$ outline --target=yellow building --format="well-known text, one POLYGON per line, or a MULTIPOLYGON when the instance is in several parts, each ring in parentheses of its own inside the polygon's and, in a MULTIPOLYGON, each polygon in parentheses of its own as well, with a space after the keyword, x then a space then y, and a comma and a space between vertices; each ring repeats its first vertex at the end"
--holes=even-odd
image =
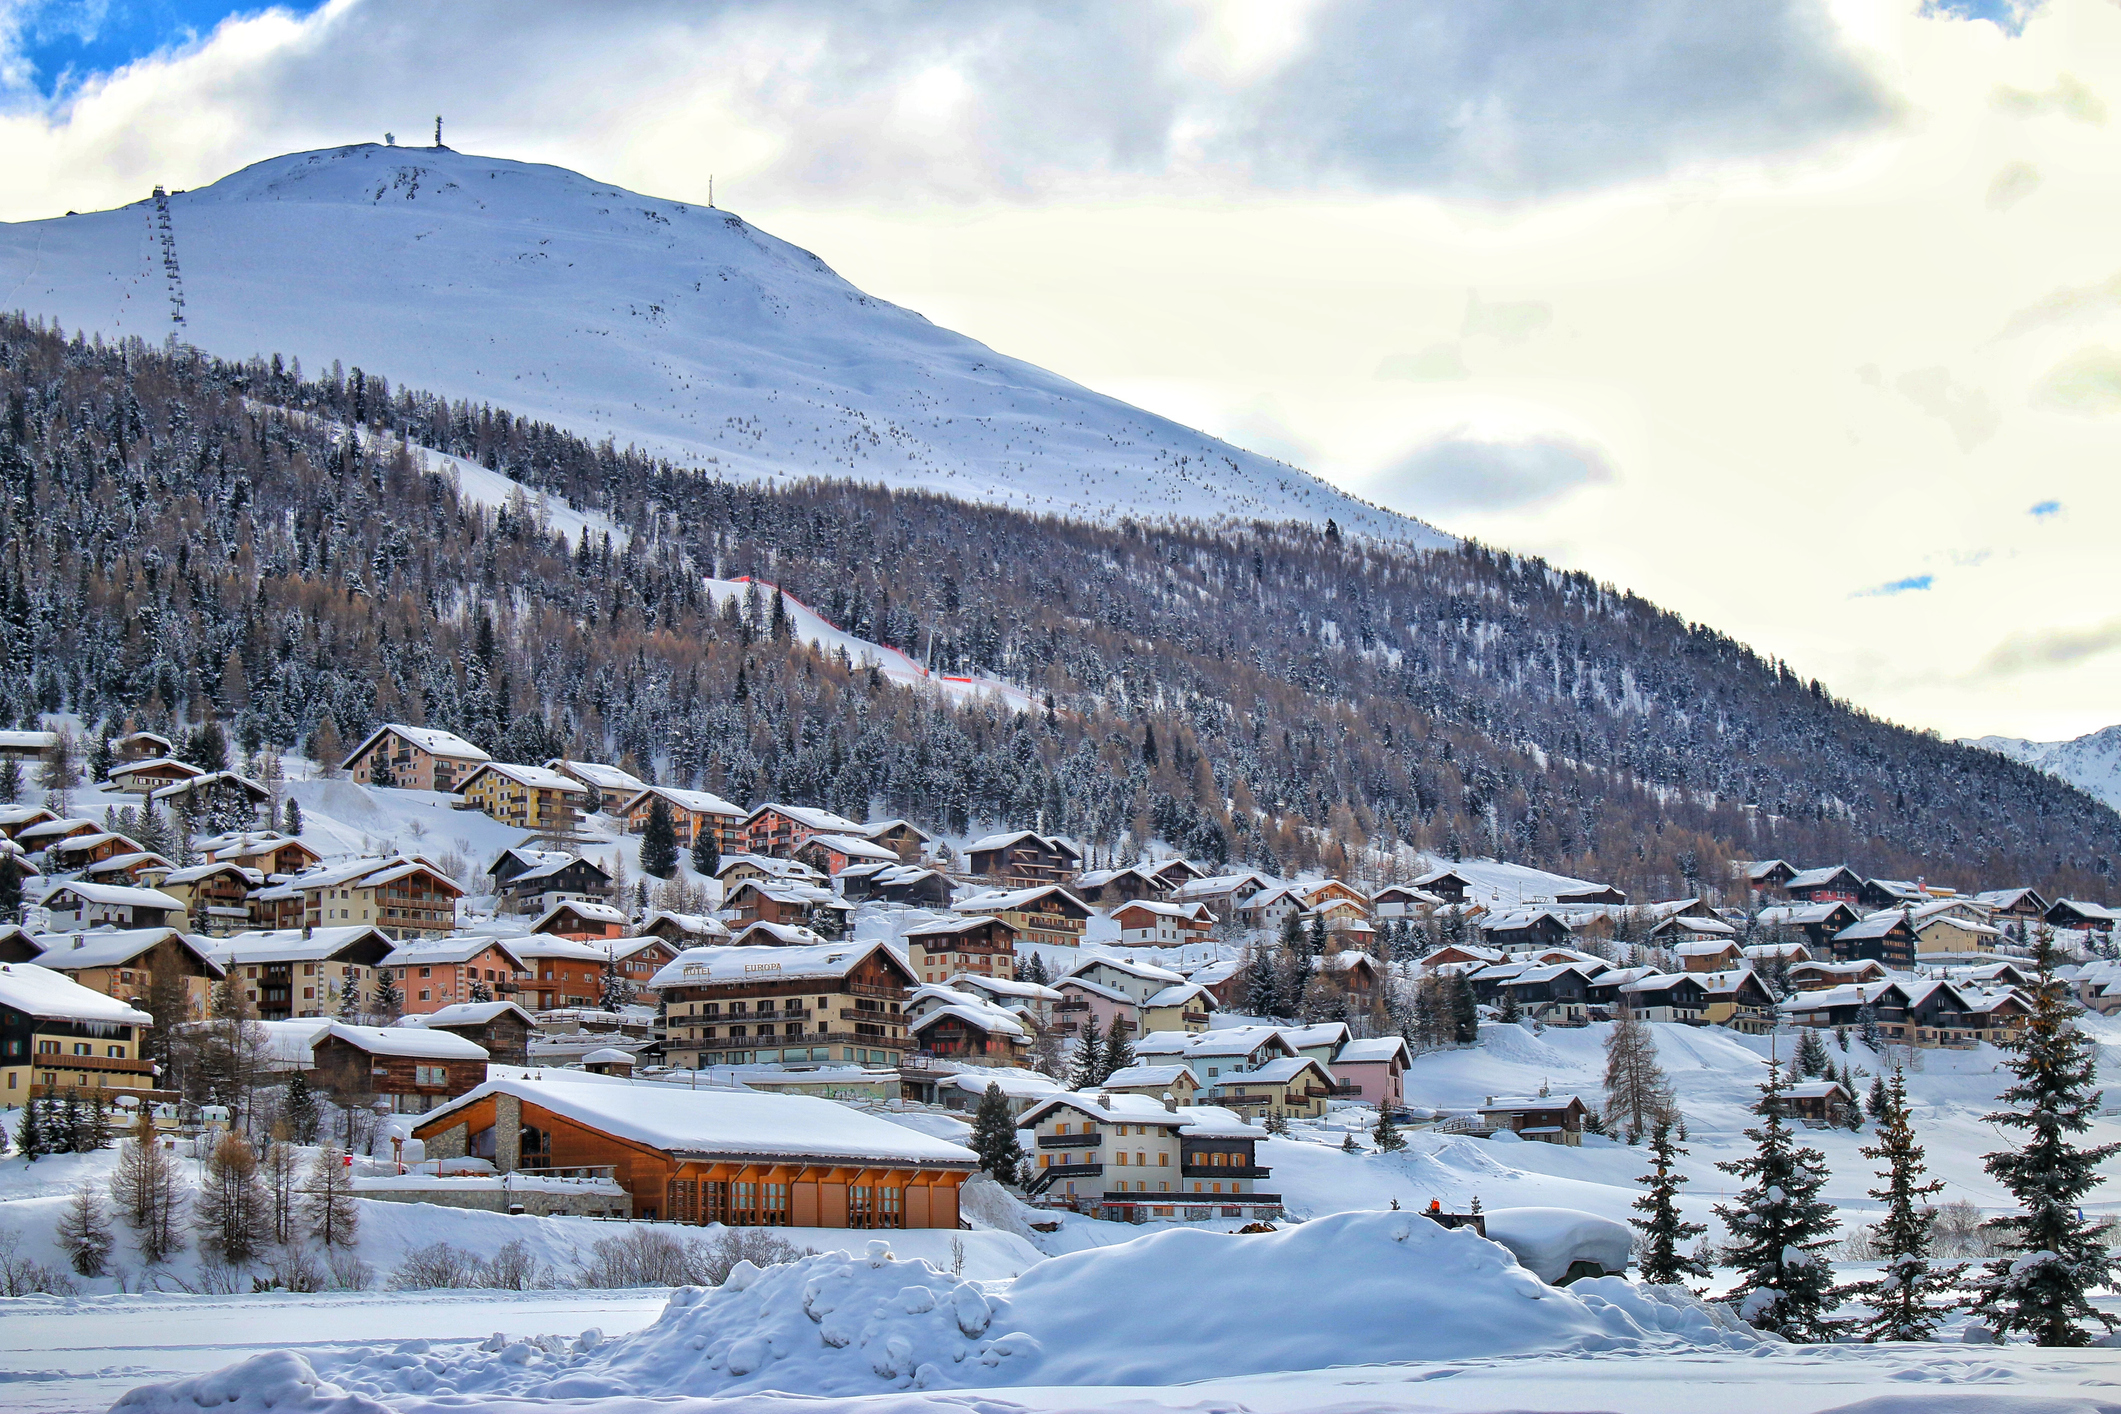
POLYGON ((544 767, 486 761, 472 770, 459 788, 460 795, 490 817, 515 827, 538 832, 573 831, 589 790, 579 782, 544 767))
POLYGON ((72 1090, 153 1089, 153 1068, 142 1052, 153 1019, 145 1012, 72 981, 62 973, 30 963, 0 963, 0 1104, 19 1106, 34 1095, 72 1090))

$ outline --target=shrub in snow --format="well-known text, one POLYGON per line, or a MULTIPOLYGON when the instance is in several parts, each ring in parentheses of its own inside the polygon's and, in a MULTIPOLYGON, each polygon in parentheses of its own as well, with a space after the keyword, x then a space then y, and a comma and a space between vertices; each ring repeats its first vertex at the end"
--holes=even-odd
POLYGON ((468 1288, 482 1285, 482 1261, 472 1253, 443 1242, 407 1251, 392 1274, 389 1283, 393 1290, 410 1290, 468 1288))
POLYGON ((79 1293, 77 1284, 66 1274, 20 1254, 22 1233, 11 1228, 0 1228, 0 1296, 13 1297, 41 1294, 69 1296, 79 1293))
POLYGON ((741 1262, 760 1267, 796 1260, 806 1252, 763 1228, 719 1228, 711 1236, 683 1238, 664 1228, 636 1227, 619 1236, 598 1239, 588 1259, 577 1257, 576 1285, 589 1288, 625 1288, 649 1286, 719 1286, 741 1262))
POLYGON ((88 1278, 103 1275, 115 1241, 102 1194, 85 1179, 76 1187, 60 1220, 56 1234, 59 1246, 65 1251, 75 1272, 88 1278))

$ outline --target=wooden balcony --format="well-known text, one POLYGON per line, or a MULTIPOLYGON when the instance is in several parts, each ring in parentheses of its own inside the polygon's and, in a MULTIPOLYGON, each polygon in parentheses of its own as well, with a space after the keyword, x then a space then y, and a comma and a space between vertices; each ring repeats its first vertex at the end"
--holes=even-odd
POLYGON ((1037 1147, 1041 1149, 1071 1149, 1096 1147, 1102 1143, 1104 1136, 1098 1132, 1086 1134, 1058 1134, 1038 1136, 1037 1147))

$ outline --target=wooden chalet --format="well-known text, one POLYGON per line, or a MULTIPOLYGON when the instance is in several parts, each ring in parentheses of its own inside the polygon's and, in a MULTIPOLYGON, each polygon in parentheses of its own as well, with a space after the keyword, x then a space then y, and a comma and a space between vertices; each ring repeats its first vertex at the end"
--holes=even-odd
POLYGON ((601 763, 555 758, 542 763, 547 768, 585 787, 582 809, 587 813, 596 813, 634 798, 650 784, 622 767, 601 763))
POLYGON ((825 914, 845 911, 849 906, 828 890, 811 885, 787 884, 755 878, 746 880, 727 893, 722 910, 736 927, 755 922, 765 922, 788 926, 808 926, 825 914))
POLYGON ((1370 905, 1373 916, 1380 918, 1416 918, 1426 909, 1443 902, 1439 896, 1409 885, 1387 885, 1371 895, 1370 905))
POLYGON ((265 885, 265 876, 257 870, 231 862, 202 864, 183 869, 159 869, 155 887, 182 901, 192 931, 216 937, 223 937, 249 930, 251 917, 250 894, 265 885))
POLYGON ((346 756, 340 765, 357 783, 372 784, 380 777, 400 788, 452 793, 479 766, 491 760, 488 754, 460 736, 438 729, 390 723, 378 727, 346 756))
POLYGON ((181 783, 205 774, 205 769, 182 761, 167 757, 129 761, 113 765, 107 776, 109 783, 118 790, 129 794, 147 796, 164 787, 181 783))
POLYGON ((741 849, 753 854, 792 858, 803 843, 815 834, 836 834, 860 838, 864 829, 859 823, 830 811, 818 808, 770 803, 756 807, 744 817, 741 849))
POLYGON ((850 901, 876 901, 942 908, 949 906, 954 891, 948 879, 936 870, 908 864, 885 866, 851 865, 839 875, 839 886, 843 897, 850 901))
POLYGON ((402 1012, 425 1015, 452 1004, 471 1000, 471 984, 481 984, 498 999, 517 998, 531 979, 531 966, 512 951, 522 940, 473 935, 411 940, 399 943, 383 960, 401 997, 402 1012))
POLYGON ((637 928, 637 937, 653 937, 663 942, 673 957, 687 947, 727 944, 731 936, 730 929, 720 920, 708 915, 694 915, 658 910, 651 913, 637 928))
POLYGON ((51 731, 28 729, 0 729, 0 759, 12 759, 25 765, 41 762, 51 754, 57 745, 58 733, 51 731))
POLYGON ((1071 842, 1056 836, 1043 836, 1031 831, 1013 831, 986 836, 965 846, 969 873, 1005 885, 1012 885, 1021 890, 1069 882, 1080 872, 1081 853, 1071 842))
POLYGON ((1494 1130, 1508 1130, 1529 1141, 1580 1147, 1584 1120, 1589 1111, 1581 1099, 1575 1095, 1489 1096, 1479 1109, 1482 1122, 1494 1130))
POLYGON ((1759 910, 1755 920, 1757 928, 1771 937, 1800 934, 1814 956, 1826 956, 1832 951, 1832 940, 1837 933, 1861 920, 1854 907, 1846 901, 1837 900, 1826 903, 1770 906, 1759 910))
POLYGON ((902 937, 913 967, 922 982, 941 983, 962 972, 1007 979, 1013 977, 1017 928, 999 916, 983 915, 914 926, 902 937))
POLYGON ((508 1001, 454 1003, 418 1017, 419 1025, 424 1029, 449 1033, 476 1044, 486 1051, 492 1063, 520 1066, 529 1066, 528 1042, 537 1029, 535 1019, 518 1004, 508 1001))
POLYGON ((522 962, 526 975, 520 978, 516 1000, 534 1012, 573 1008, 594 1008, 600 1005, 603 988, 603 974, 611 943, 601 940, 580 940, 560 935, 533 933, 527 936, 507 940, 508 951, 522 962))
POLYGON ((2114 930, 2116 914, 2105 906, 2087 901, 2064 898, 2055 900, 2044 916, 2044 922, 2053 927, 2064 928, 2090 933, 2109 934, 2114 930))
POLYGON ((144 853, 144 847, 136 841, 119 833, 101 831, 93 834, 71 836, 51 842, 44 851, 46 871, 53 873, 83 870, 92 864, 118 856, 144 853))
POLYGON ((110 747, 114 759, 123 762, 169 757, 175 751, 175 743, 169 738, 150 731, 133 730, 111 740, 110 747))
POLYGON ((46 849, 55 841, 105 832, 101 824, 93 820, 72 817, 61 818, 39 809, 44 818, 17 825, 11 838, 26 852, 34 853, 46 849))
POLYGON ((1776 1020, 1775 999, 1751 966, 1740 966, 1722 971, 1696 974, 1703 988, 1703 1020, 1709 1024, 1725 1026, 1743 1034, 1765 1034, 1772 1030, 1776 1020))
POLYGON ((1144 867, 1137 865, 1084 872, 1074 880, 1070 890, 1086 902, 1109 908, 1138 900, 1163 900, 1170 890, 1157 876, 1144 867))
POLYGON ((118 929, 181 927, 186 922, 183 901, 157 890, 69 880, 47 887, 38 899, 56 930, 81 931, 107 924, 118 929))
POLYGON ((1174 947, 1209 941, 1216 921, 1205 905, 1196 903, 1188 905, 1147 899, 1129 901, 1113 909, 1109 916, 1119 929, 1122 944, 1161 947, 1174 947))
POLYGON ((710 947, 689 949, 663 968, 649 983, 665 1003, 665 1057, 678 1068, 764 1064, 896 1064, 909 1046, 902 1006, 917 978, 892 949, 880 943, 819 943, 784 947, 710 947))
POLYGON ((1454 869, 1447 867, 1430 872, 1413 881, 1414 888, 1437 897, 1445 904, 1462 904, 1466 902, 1471 882, 1454 869))
POLYGON ((958 1189, 978 1166, 971 1151, 833 1102, 812 1096, 690 1089, 662 1084, 611 1084, 549 1071, 537 1079, 495 1079, 425 1117, 413 1129, 433 1158, 484 1157, 501 1173, 609 1176, 631 1196, 633 1218, 663 1222, 843 1229, 959 1228, 958 1189))
POLYGON ((808 836, 793 852, 793 857, 818 870, 829 878, 837 876, 851 864, 873 864, 898 865, 902 863, 897 853, 890 848, 861 837, 829 833, 819 833, 808 836))
POLYGON ((939 1058, 1014 1068, 1028 1055, 1032 1039, 1030 1029, 1021 1018, 1000 1007, 967 997, 965 1002, 930 1008, 910 1021, 907 1032, 916 1051, 939 1058))
POLYGON ((1907 970, 1913 966, 1919 942, 1915 928, 1905 909, 1889 909, 1877 912, 1850 925, 1834 935, 1829 945, 1832 956, 1841 961, 1875 960, 1892 969, 1907 970))
POLYGON ((2051 905, 2037 890, 2026 887, 1983 892, 1976 895, 1974 901, 1984 906, 1993 918, 2014 920, 2030 923, 2043 921, 2051 905))
POLYGON ((1750 891, 1779 895, 1798 871, 1785 861, 1777 859, 1762 861, 1736 861, 1733 868, 1750 891))
POLYGON ((1484 941, 1491 945, 1513 951, 1529 948, 1560 946, 1568 943, 1572 935, 1565 918, 1551 909, 1535 907, 1492 911, 1482 916, 1478 924, 1484 941))
POLYGON ((208 1016, 213 988, 227 974, 222 964, 195 938, 166 925, 134 929, 47 933, 34 938, 40 950, 33 961, 99 993, 144 1008, 158 977, 179 984, 188 1011, 200 1018, 208 1016))
POLYGON ((490 1055, 482 1046, 446 1031, 431 1031, 423 1027, 371 1027, 329 1021, 312 1042, 311 1082, 341 1101, 380 1105, 393 1113, 422 1114, 485 1083, 490 1055))
MULTIPOLYGON (((0 835, 12 841, 30 827, 58 822, 62 818, 42 805, 0 804, 0 835)), ((92 832, 99 828, 94 821, 82 820, 78 824, 92 832)))
POLYGON ((1861 902, 1864 880, 1844 864, 1803 871, 1792 876, 1784 886, 1784 894, 1794 901, 1808 903, 1842 902, 1853 906, 1861 902))
POLYGON ((988 914, 1002 918, 1017 928, 1018 942, 1078 947, 1091 909, 1058 884, 1034 888, 981 894, 953 906, 961 914, 988 914))
POLYGON ((869 822, 862 827, 863 836, 875 843, 893 851, 902 863, 915 863, 922 859, 936 842, 936 835, 901 817, 886 820, 869 822))
POLYGON ((358 1011, 369 1012, 383 964, 396 947, 395 941, 374 926, 356 925, 312 930, 246 931, 216 941, 213 957, 236 979, 245 1003, 263 1020, 320 1018, 338 1015, 346 992, 354 992, 358 1011))
POLYGON ((737 806, 709 792, 685 790, 661 786, 648 786, 627 798, 615 811, 629 833, 643 833, 655 801, 661 800, 669 813, 678 847, 688 850, 703 832, 713 832, 717 853, 724 856, 744 851, 744 812, 737 806))
POLYGON ((1780 1098, 1778 1108, 1786 1118, 1794 1119, 1813 1127, 1845 1127, 1858 1110, 1856 1097, 1837 1080, 1811 1080, 1798 1082, 1787 1087, 1780 1098))
POLYGON ((611 876, 599 863, 572 853, 516 847, 502 850, 485 869, 499 897, 520 902, 539 900, 548 904, 570 898, 608 902, 614 889, 611 876))
POLYGON ((144 1091, 154 1088, 154 1067, 145 1054, 145 1040, 154 1018, 131 1004, 80 984, 60 972, 32 963, 0 963, 0 1105, 20 1107, 33 1097, 70 1091, 123 1090, 144 1091))
POLYGON ((626 936, 631 930, 630 920, 624 911, 605 903, 570 900, 555 904, 531 925, 531 933, 585 942, 601 943, 626 936))

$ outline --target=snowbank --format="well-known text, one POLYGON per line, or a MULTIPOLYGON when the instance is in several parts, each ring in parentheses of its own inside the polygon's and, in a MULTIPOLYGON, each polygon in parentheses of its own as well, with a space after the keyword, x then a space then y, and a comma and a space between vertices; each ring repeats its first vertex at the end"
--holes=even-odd
POLYGON ((441 1353, 420 1342, 304 1359, 282 1352, 227 1371, 133 1391, 117 1408, 142 1414, 174 1414, 204 1407, 369 1413, 377 1400, 409 1412, 450 1396, 579 1399, 715 1396, 770 1391, 840 1397, 906 1390, 1037 1385, 1167 1384, 1214 1377, 1385 1361, 1462 1359, 1543 1352, 1746 1350, 1760 1339, 1683 1295, 1607 1277, 1556 1290, 1514 1262, 1502 1246, 1408 1213, 1344 1214, 1271 1234, 1244 1236, 1179 1229, 1042 1262, 1012 1283, 981 1284, 891 1254, 889 1242, 871 1240, 864 1255, 820 1254, 761 1270, 741 1263, 723 1287, 679 1289, 654 1324, 630 1336, 490 1340, 471 1352, 441 1353))
POLYGON ((1619 1274, 1629 1264, 1633 1233, 1629 1225, 1574 1209, 1543 1207, 1520 1207, 1492 1210, 1485 1215, 1486 1236, 1509 1249, 1518 1262, 1548 1282, 1558 1282, 1578 1260, 1595 1261, 1605 1274, 1619 1274))

